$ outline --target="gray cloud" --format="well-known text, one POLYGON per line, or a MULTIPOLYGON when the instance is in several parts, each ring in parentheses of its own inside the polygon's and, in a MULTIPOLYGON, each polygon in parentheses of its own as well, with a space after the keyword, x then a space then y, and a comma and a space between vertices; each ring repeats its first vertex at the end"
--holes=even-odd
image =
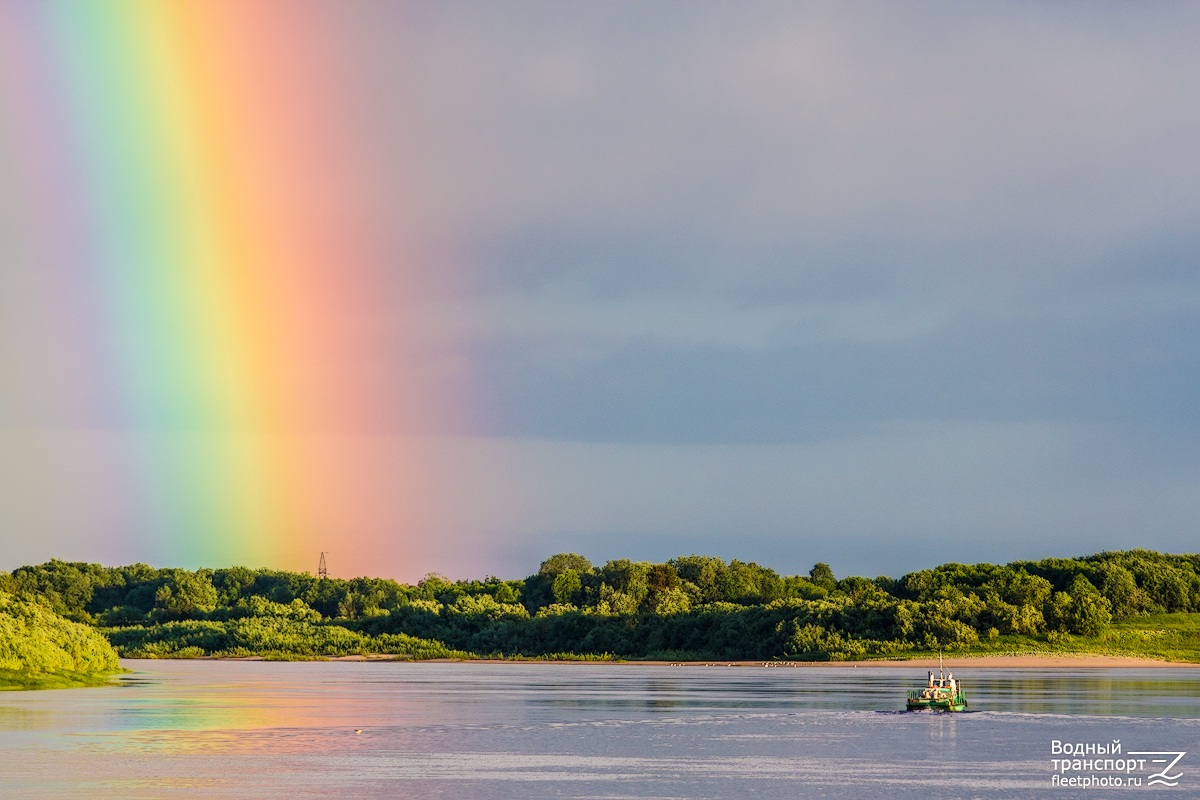
POLYGON ((548 357, 560 352, 565 358, 610 356, 616 351, 635 344, 682 347, 706 347, 760 350, 803 342, 847 341, 854 342, 891 342, 932 334, 966 311, 951 299, 934 297, 890 297, 839 302, 787 303, 748 303, 723 295, 661 294, 598 298, 576 291, 547 288, 530 292, 502 292, 413 309, 405 318, 406 330, 466 332, 469 337, 485 341, 515 340, 548 357))
MULTIPOLYGON (((746 444, 634 444, 478 437, 371 437, 351 443, 370 450, 373 467, 361 474, 364 496, 409 497, 412 477, 399 468, 417 453, 428 485, 440 487, 439 511, 415 541, 390 553, 385 540, 358 541, 343 528, 354 509, 326 509, 321 531, 342 569, 370 573, 388 563, 409 581, 433 569, 457 577, 530 574, 550 552, 578 551, 598 562, 623 557, 663 559, 696 551, 760 561, 787 573, 803 573, 816 561, 829 561, 839 574, 892 575, 948 561, 1009 560, 1139 546, 1186 552, 1193 547, 1200 470, 1194 460, 1165 464, 1156 448, 1132 445, 1127 432, 1110 425, 936 422, 892 425, 826 442, 746 444)), ((4 555, 6 568, 51 558, 160 563, 153 537, 136 538, 119 466, 131 443, 116 433, 0 431, 6 452, 20 453, 26 468, 0 485, 0 515, 18 535, 4 555)), ((167 448, 199 443, 164 434, 147 434, 140 446, 167 448)), ((396 525, 406 525, 403 502, 396 502, 396 525)), ((287 568, 311 568, 298 560, 287 568)))
POLYGON ((392 108, 381 112, 411 148, 396 177, 419 201, 412 210, 417 228, 472 242, 476 280, 491 287, 531 287, 566 279, 597 293, 641 292, 675 251, 684 263, 665 264, 672 277, 722 291, 841 296, 948 284, 1058 286, 1132 270, 1112 263, 1112 255, 1189 234, 1197 221, 1195 148, 1200 112, 1187 100, 1200 90, 1200 61, 1191 44, 1198 17, 1188 6, 1159 7, 1158 13, 1121 8, 1002 6, 973 10, 921 4, 866 10, 843 6, 757 6, 690 6, 688 15, 662 7, 573 6, 553 13, 544 6, 424 10, 413 23, 411 71, 399 76, 392 108))
MULTIPOLYGON (((833 564, 840 574, 893 574, 947 561, 1015 560, 1033 553, 1067 555, 1138 545, 1178 551, 1189 549, 1199 507, 1193 487, 1200 476, 1195 464, 1180 470, 1147 465, 1144 452, 1129 448, 1122 432, 1102 425, 930 423, 899 425, 840 440, 802 444, 724 445, 629 445, 548 441, 475 440, 461 444, 457 457, 468 463, 502 464, 514 482, 540 489, 524 498, 519 514, 491 513, 487 504, 463 502, 462 513, 490 523, 489 540, 503 542, 496 557, 511 559, 514 573, 535 568, 537 559, 550 552, 576 550, 598 561, 634 554, 661 559, 697 551, 764 561, 786 571, 804 572, 818 559, 833 564)), ((472 495, 471 484, 463 484, 464 500, 472 495)))

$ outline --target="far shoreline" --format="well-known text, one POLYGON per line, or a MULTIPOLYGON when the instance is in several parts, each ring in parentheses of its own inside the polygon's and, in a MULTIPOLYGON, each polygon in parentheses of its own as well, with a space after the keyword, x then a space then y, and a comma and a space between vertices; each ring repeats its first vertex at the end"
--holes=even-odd
MULTIPOLYGON (((443 658, 415 660, 383 654, 304 658, 295 661, 418 663, 448 663, 504 665, 621 666, 642 666, 688 668, 703 667, 780 668, 822 669, 827 668, 867 668, 927 670, 940 667, 938 658, 888 659, 852 661, 791 661, 727 660, 691 661, 548 659, 527 658, 511 659, 490 658, 462 659, 443 658)), ((949 671, 975 668, 994 669, 1175 669, 1200 668, 1200 664, 1147 658, 1093 654, 1013 654, 1007 655, 954 656, 941 659, 940 665, 949 671)), ((125 659, 121 660, 177 661, 206 660, 229 661, 268 661, 293 663, 293 659, 274 659, 264 656, 240 656, 236 657, 205 657, 193 659, 125 659)))

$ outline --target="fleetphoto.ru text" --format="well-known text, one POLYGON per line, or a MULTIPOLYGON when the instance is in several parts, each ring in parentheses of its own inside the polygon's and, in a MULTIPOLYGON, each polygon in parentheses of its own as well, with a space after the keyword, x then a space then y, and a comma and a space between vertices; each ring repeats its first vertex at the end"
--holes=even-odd
POLYGON ((1177 787, 1184 773, 1178 766, 1186 755, 1186 751, 1154 750, 1123 750, 1121 739, 1116 739, 1106 742, 1065 742, 1056 739, 1051 742, 1051 785, 1059 787, 1082 788, 1138 788, 1159 785, 1177 787))

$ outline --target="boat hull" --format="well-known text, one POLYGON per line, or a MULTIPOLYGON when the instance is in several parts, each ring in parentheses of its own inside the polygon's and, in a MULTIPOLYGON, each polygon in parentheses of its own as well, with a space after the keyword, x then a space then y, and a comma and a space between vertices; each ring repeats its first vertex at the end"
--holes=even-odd
POLYGON ((921 711, 925 710, 930 711, 961 712, 966 710, 967 706, 965 699, 959 697, 952 700, 937 700, 911 699, 906 703, 906 711, 921 711))

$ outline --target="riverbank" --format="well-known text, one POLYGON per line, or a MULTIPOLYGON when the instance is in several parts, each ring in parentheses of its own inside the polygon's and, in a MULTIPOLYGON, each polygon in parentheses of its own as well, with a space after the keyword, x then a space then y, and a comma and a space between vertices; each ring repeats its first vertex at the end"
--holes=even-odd
MULTIPOLYGON (((1200 668, 1200 664, 1124 656, 1114 656, 1094 654, 1014 654, 1005 655, 957 656, 943 659, 941 663, 947 670, 969 668, 1069 669, 1092 668, 1200 668)), ((850 662, 809 662, 803 666, 858 666, 929 669, 939 667, 938 658, 917 658, 902 660, 881 660, 850 662)))
MULTIPOLYGON (((1198 664, 1126 657, 1081 654, 1073 655, 1032 654, 1028 655, 962 657, 946 658, 939 663, 947 670, 1007 668, 1024 669, 1104 669, 1127 668, 1200 668, 1198 664)), ((628 662, 641 664, 656 663, 671 666, 740 666, 778 668, 838 668, 853 667, 926 670, 939 668, 938 658, 917 658, 911 659, 848 661, 795 662, 774 661, 770 662, 751 661, 731 662, 628 662)))
POLYGON ((18 691, 52 689, 83 688, 114 684, 114 679, 128 670, 119 670, 101 673, 90 673, 65 670, 37 673, 16 670, 0 669, 0 691, 18 691))
MULTIPOLYGON (((678 667, 736 667, 821 669, 826 668, 876 668, 928 670, 939 666, 938 658, 888 659, 853 661, 763 661, 741 660, 700 661, 600 660, 516 659, 481 658, 477 659, 431 659, 420 663, 536 664, 591 665, 678 667)), ((1021 669, 1093 669, 1200 668, 1200 664, 1134 657, 1091 654, 1035 654, 960 656, 944 658, 941 663, 947 670, 1008 668, 1021 669)), ((370 654, 341 656, 313 659, 338 662, 410 661, 388 655, 370 654)), ((270 660, 262 657, 251 656, 234 660, 270 660)))

